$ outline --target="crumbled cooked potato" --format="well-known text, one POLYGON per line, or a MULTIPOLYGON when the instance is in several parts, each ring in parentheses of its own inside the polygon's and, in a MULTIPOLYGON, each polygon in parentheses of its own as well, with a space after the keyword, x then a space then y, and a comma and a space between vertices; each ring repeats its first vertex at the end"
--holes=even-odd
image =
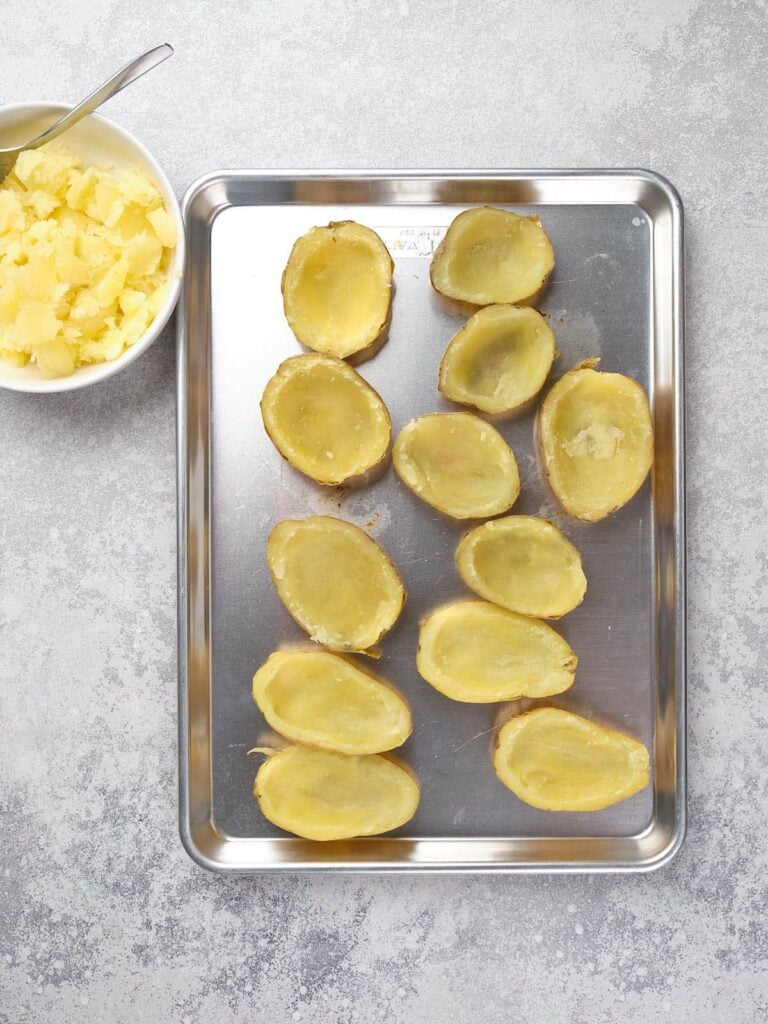
POLYGON ((176 243, 176 227, 155 184, 138 168, 113 169, 84 165, 71 150, 56 142, 19 154, 15 167, 0 186, 0 358, 12 366, 22 366, 32 360, 46 377, 70 375, 78 366, 115 359, 147 330, 164 301, 170 255, 176 243))
POLYGON ((380 753, 401 746, 412 732, 411 710, 402 696, 388 683, 373 676, 345 657, 322 650, 291 650, 274 652, 253 676, 252 697, 269 724, 279 734, 293 742, 352 755, 380 753))
POLYGON ((415 814, 420 798, 419 784, 411 771, 391 757, 378 754, 354 756, 300 746, 293 746, 271 753, 256 773, 254 794, 265 817, 279 827, 298 836, 317 841, 326 841, 381 834, 405 824, 415 814))
POLYGON ((641 743, 625 734, 607 729, 578 715, 557 708, 540 708, 511 719, 501 728, 493 758, 494 768, 500 780, 523 801, 539 809, 553 811, 593 811, 607 807, 631 796, 643 789, 649 782, 649 752, 641 743))

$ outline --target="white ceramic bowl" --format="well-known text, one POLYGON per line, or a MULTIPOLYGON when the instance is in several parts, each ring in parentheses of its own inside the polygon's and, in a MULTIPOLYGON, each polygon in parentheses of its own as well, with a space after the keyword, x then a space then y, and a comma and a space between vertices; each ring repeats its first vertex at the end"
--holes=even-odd
MULTIPOLYGON (((163 306, 146 332, 116 359, 79 368, 71 376, 49 379, 44 377, 34 365, 17 368, 7 366, 0 359, 0 387, 18 391, 47 393, 73 390, 106 379, 133 362, 153 343, 167 322, 178 300, 184 267, 184 227, 177 199, 167 177, 149 152, 127 131, 99 114, 91 114, 60 137, 60 141, 88 162, 116 166, 131 164, 140 166, 158 186, 170 214, 175 220, 178 240, 168 272, 169 286, 163 306)), ((37 135, 69 108, 65 104, 34 102, 0 107, 0 147, 17 145, 37 135)))

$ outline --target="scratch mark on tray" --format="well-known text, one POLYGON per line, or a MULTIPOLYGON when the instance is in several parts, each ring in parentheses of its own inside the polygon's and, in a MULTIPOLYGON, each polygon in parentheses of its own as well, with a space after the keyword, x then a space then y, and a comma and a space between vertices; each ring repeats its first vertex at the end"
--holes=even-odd
POLYGON ((405 560, 400 560, 399 565, 401 566, 409 566, 424 562, 428 562, 433 560, 435 556, 432 554, 420 556, 405 560))
POLYGON ((455 753, 467 746, 475 740, 484 736, 491 735, 496 729, 496 725, 490 728, 477 733, 453 749, 451 753, 455 753))

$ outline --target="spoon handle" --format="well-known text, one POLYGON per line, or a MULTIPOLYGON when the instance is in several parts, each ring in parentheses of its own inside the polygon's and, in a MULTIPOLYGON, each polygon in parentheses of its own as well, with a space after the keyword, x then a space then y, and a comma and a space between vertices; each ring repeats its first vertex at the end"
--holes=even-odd
POLYGON ((128 85, 165 60, 175 52, 169 44, 165 43, 150 50, 129 63, 106 81, 80 103, 65 114, 41 134, 25 145, 25 149, 36 148, 54 139, 128 85))

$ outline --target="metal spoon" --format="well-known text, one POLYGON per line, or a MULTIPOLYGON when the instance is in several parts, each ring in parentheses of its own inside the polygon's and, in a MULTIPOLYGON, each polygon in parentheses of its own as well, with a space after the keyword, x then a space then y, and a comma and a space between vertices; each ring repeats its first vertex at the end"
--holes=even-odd
POLYGON ((23 150, 34 149, 56 138, 125 87, 155 67, 174 53, 173 48, 166 43, 150 50, 128 64, 111 77, 79 104, 66 113, 39 135, 22 145, 10 148, 0 148, 0 183, 4 179, 14 166, 17 157, 23 150))

